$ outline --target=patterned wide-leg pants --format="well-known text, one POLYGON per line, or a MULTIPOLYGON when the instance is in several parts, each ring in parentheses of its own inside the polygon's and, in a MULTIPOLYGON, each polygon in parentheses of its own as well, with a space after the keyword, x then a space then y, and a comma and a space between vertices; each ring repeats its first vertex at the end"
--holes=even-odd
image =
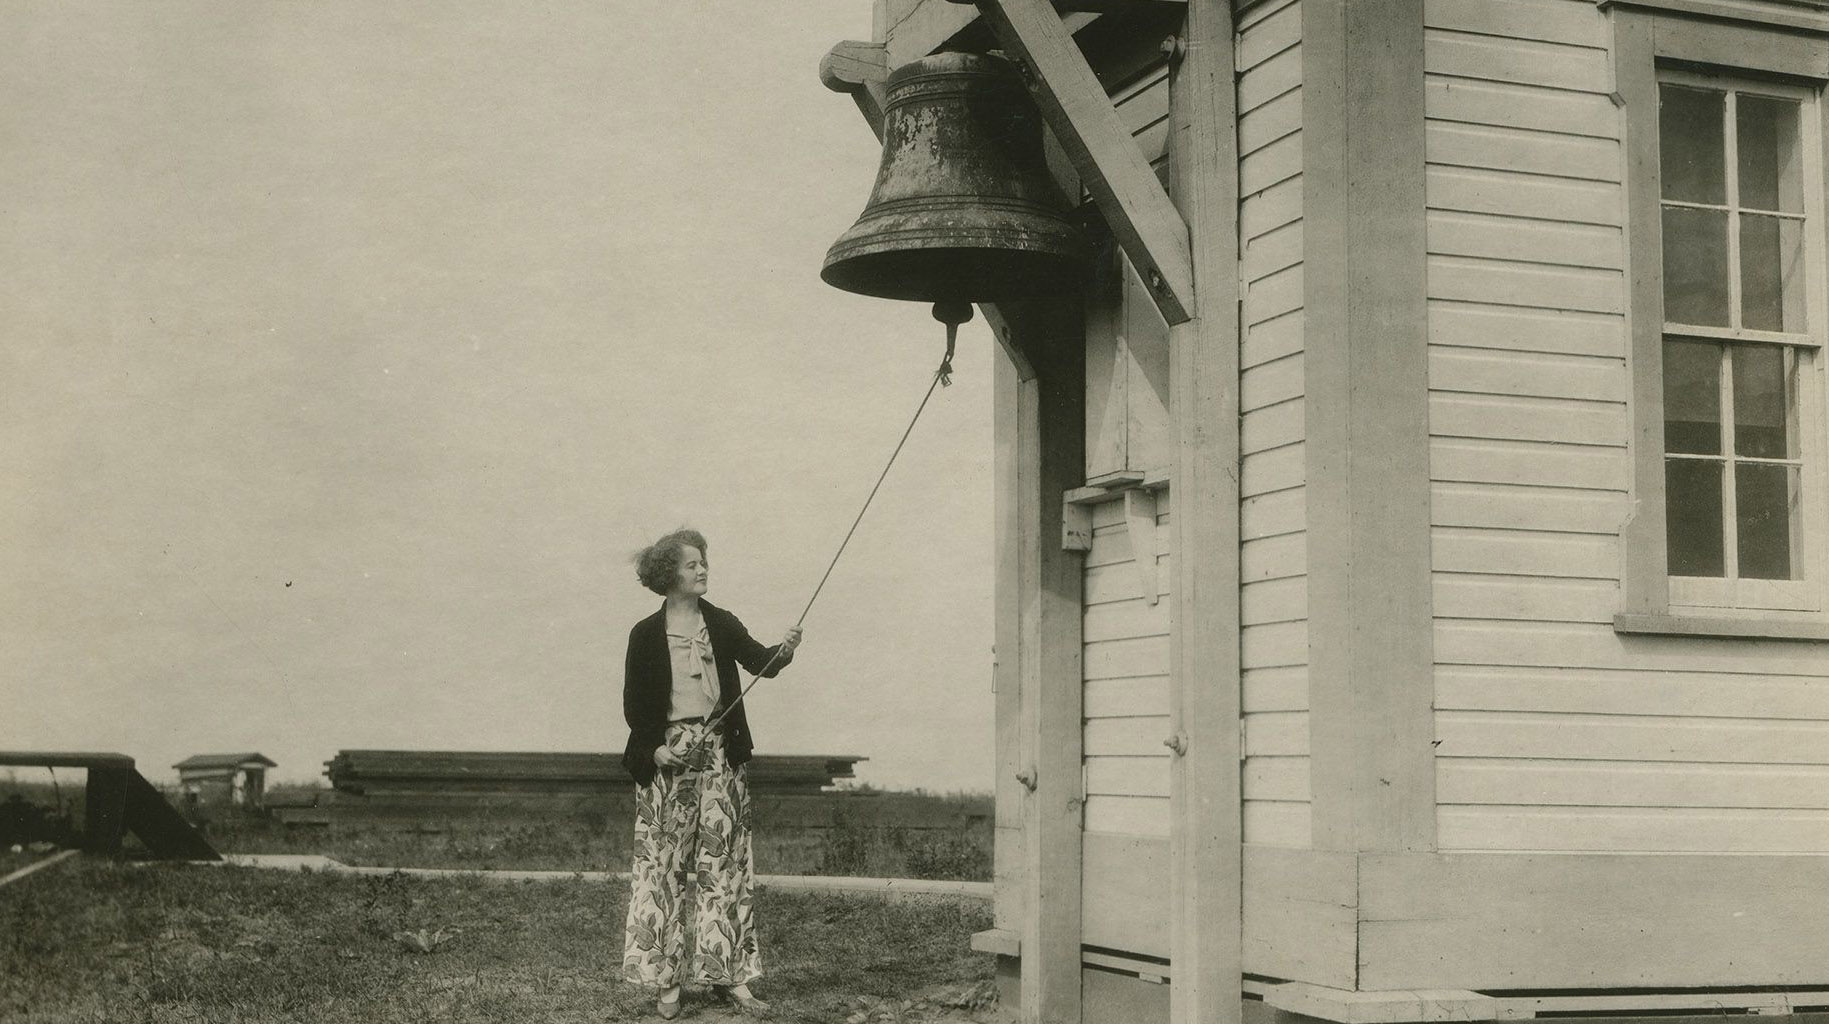
MULTIPOLYGON (((658 771, 650 784, 638 788, 631 891, 622 970, 627 981, 666 988, 686 982, 733 986, 749 982, 762 974, 753 914, 753 866, 751 856, 751 806, 743 768, 728 765, 722 736, 709 739, 710 767, 701 772, 658 771), (686 906, 686 871, 696 871, 697 893, 693 907, 686 906), (689 910, 693 915, 694 950, 686 950, 685 924, 689 910)), ((666 745, 681 756, 708 732, 702 723, 675 722, 666 730, 666 745)))

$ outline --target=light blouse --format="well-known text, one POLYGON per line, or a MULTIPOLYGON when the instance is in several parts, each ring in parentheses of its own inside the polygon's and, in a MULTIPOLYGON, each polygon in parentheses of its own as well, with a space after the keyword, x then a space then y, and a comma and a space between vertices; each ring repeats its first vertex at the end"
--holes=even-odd
POLYGON ((707 628, 702 623, 696 633, 684 634, 667 631, 667 636, 672 672, 669 720, 711 716, 715 710, 720 694, 716 663, 707 628))

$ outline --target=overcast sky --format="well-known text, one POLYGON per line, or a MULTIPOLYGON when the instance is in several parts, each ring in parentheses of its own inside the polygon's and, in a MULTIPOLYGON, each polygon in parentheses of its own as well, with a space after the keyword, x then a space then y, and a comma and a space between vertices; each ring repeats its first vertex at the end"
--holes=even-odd
MULTIPOLYGON (((340 748, 621 750, 620 673, 628 627, 659 604, 635 583, 627 556, 659 532, 690 523, 710 536, 713 599, 768 642, 793 622, 919 398, 942 347, 925 307, 843 295, 816 277, 825 248, 862 208, 878 154, 850 100, 821 88, 815 67, 833 42, 870 36, 869 0, 789 4, 314 0, 283 3, 13 0, 0 10, 0 524, 0 748, 120 750, 160 781, 189 753, 258 750, 279 761, 279 779, 312 779, 340 748)), ((751 697, 758 752, 866 754, 861 777, 883 785, 982 790, 991 787, 991 339, 977 322, 964 335, 955 386, 938 394, 811 616, 797 664, 751 697)))

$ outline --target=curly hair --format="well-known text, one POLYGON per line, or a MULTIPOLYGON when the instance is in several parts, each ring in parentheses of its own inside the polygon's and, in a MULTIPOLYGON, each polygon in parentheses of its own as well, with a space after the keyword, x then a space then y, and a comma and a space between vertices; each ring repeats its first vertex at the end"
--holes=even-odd
POLYGON ((682 546, 692 546, 708 559, 708 548, 704 536, 696 530, 682 527, 664 536, 634 556, 638 578, 644 587, 663 596, 668 594, 677 578, 680 562, 680 550, 682 546))

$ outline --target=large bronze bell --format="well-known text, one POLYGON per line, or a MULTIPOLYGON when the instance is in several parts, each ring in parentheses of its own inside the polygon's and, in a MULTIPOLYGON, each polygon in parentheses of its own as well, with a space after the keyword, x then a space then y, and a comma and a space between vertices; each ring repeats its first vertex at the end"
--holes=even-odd
POLYGON ((889 75, 883 129, 883 156, 872 194, 860 218, 829 249, 821 275, 826 282, 844 290, 886 298, 951 303, 1000 301, 1072 290, 1081 283, 1089 264, 1086 241, 1064 213, 1043 157, 1041 131, 1034 107, 1010 62, 996 56, 944 52, 902 66, 889 75))

